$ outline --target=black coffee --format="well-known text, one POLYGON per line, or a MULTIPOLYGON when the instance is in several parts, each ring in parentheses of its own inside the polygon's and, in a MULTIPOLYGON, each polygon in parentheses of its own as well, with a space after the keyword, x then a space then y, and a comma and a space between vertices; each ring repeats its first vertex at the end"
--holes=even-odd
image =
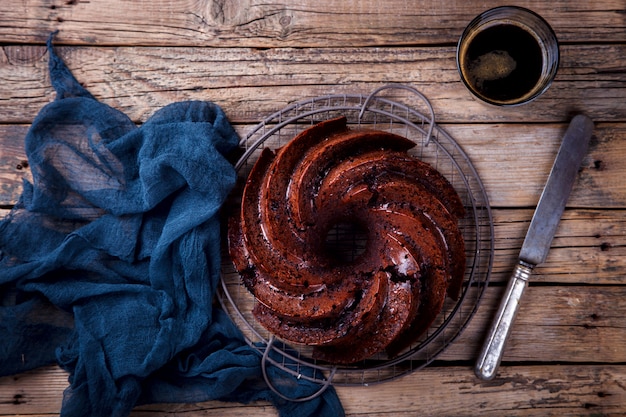
POLYGON ((481 95, 496 101, 507 101, 521 97, 530 92, 539 80, 542 72, 542 52, 537 39, 518 26, 507 24, 502 24, 485 29, 473 39, 466 50, 465 71, 470 82, 481 95))

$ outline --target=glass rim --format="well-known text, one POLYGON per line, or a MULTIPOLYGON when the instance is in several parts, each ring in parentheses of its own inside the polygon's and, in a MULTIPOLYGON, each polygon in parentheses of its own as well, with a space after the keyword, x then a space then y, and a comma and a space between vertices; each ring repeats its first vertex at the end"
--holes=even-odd
POLYGON ((560 62, 560 47, 558 39, 554 30, 544 18, 532 10, 518 6, 499 6, 487 10, 474 17, 464 29, 457 43, 456 54, 456 65, 462 82, 472 95, 483 102, 500 107, 511 107, 529 103, 543 94, 551 85, 556 75, 560 62), (463 57, 467 44, 473 40, 481 31, 502 23, 518 26, 536 39, 542 53, 542 72, 535 86, 526 93, 519 97, 508 100, 500 100, 491 98, 479 92, 468 79, 462 65, 463 57), (531 21, 520 21, 520 17, 530 19, 531 21), (539 32, 538 28, 544 30, 539 32), (470 36, 475 32, 475 36, 470 36))

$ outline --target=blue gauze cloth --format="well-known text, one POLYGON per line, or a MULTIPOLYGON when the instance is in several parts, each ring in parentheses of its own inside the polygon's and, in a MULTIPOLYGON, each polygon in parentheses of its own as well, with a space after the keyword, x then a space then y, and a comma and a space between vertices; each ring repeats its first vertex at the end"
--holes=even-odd
MULTIPOLYGON (((10 375, 57 361, 70 374, 61 412, 61 416, 125 416, 139 403, 197 402, 216 399, 246 403, 258 400, 272 401, 281 416, 343 416, 343 409, 332 387, 308 402, 286 401, 267 386, 262 375, 260 354, 247 344, 229 317, 213 302, 220 274, 220 209, 237 177, 225 155, 236 148, 238 137, 221 109, 213 103, 198 101, 174 103, 158 111, 139 128, 126 115, 97 101, 74 77, 52 48, 52 36, 48 42, 50 79, 57 93, 56 100, 41 109, 26 136, 26 150, 33 177, 32 183, 26 182, 19 202, 0 224, 0 375, 10 375)), ((290 398, 307 397, 321 389, 318 384, 299 379, 269 365, 269 377, 280 392, 290 398)))

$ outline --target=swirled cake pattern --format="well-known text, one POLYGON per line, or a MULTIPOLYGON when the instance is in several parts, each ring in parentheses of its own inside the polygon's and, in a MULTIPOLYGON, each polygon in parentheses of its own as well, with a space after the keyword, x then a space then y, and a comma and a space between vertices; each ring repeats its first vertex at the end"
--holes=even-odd
POLYGON ((254 317, 265 328, 285 341, 314 346, 314 357, 336 364, 356 363, 380 352, 395 355, 427 329, 440 312, 446 295, 456 300, 461 290, 466 261, 464 243, 457 221, 465 215, 462 201, 448 180, 430 165, 408 154, 408 150, 416 145, 409 139, 383 131, 348 128, 344 116, 320 123, 305 130, 276 152, 265 148, 250 172, 242 196, 241 210, 230 218, 228 234, 230 256, 246 287, 255 297, 254 317), (339 257, 329 249, 328 236, 340 224, 348 224, 363 232, 364 248, 352 260, 339 257))

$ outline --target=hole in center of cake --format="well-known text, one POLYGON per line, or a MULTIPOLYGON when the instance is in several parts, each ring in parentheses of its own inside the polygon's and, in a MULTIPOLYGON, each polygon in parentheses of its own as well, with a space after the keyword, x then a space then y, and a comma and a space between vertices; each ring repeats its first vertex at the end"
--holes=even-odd
POLYGON ((365 252, 368 238, 368 231, 363 225, 355 221, 341 221, 336 223, 330 228, 325 240, 325 251, 329 257, 339 263, 350 263, 365 252))

